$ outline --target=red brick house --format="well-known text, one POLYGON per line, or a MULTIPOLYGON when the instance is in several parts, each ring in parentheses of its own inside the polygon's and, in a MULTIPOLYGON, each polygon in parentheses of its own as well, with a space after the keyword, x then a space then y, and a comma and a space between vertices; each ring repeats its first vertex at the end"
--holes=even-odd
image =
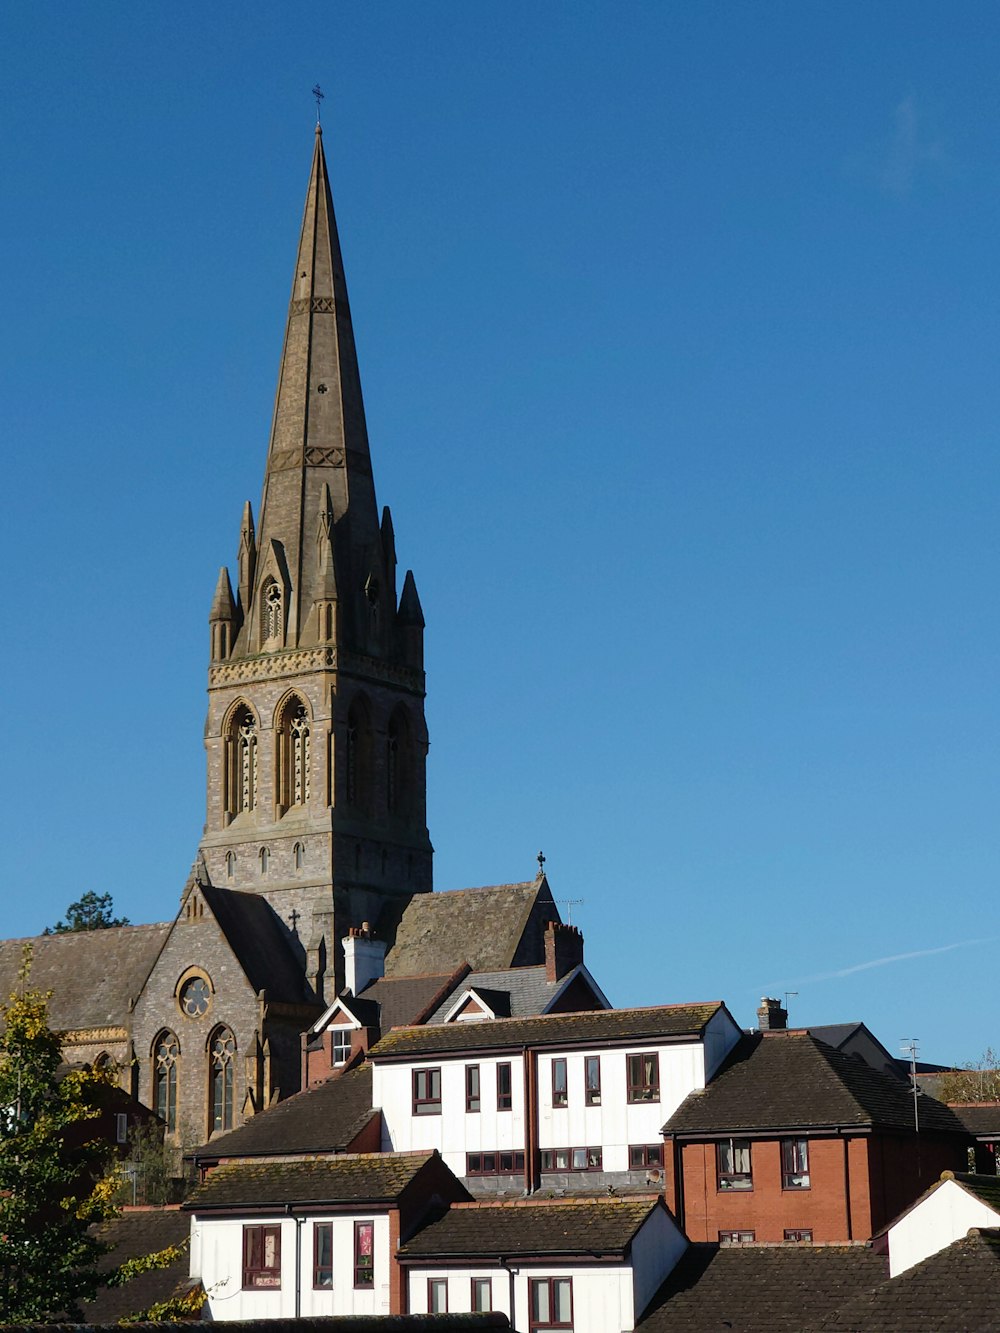
POLYGON ((962 1170, 970 1136, 951 1109, 924 1094, 918 1098, 919 1134, 914 1130, 914 1100, 907 1084, 837 1050, 803 1031, 771 1031, 745 1037, 720 1072, 703 1091, 691 1093, 665 1125, 665 1199, 691 1241, 824 1242, 866 1240, 917 1198, 945 1169, 962 1170))

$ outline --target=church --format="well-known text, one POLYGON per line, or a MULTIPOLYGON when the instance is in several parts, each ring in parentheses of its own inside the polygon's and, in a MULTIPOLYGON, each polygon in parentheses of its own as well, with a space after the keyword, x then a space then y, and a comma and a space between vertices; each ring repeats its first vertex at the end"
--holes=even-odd
MULTIPOLYGON (((318 124, 296 256, 260 506, 242 509, 235 570, 220 570, 209 612, 206 822, 192 870, 173 921, 40 937, 32 941, 32 985, 51 991, 50 1018, 70 1063, 110 1064, 119 1070, 123 1087, 164 1119, 169 1142, 181 1148, 200 1143, 300 1089, 303 1068, 302 1037, 345 986, 345 940, 378 940, 385 983, 407 976, 447 978, 545 964, 546 926, 560 917, 542 871, 531 882, 433 895, 431 843, 426 823, 427 730, 424 711, 423 613, 412 571, 399 580, 391 511, 378 509, 348 294, 320 128, 318 124)), ((0 989, 13 992, 26 940, 0 941, 0 989)), ((416 1017, 406 1005, 395 1010, 399 1022, 416 1017)))

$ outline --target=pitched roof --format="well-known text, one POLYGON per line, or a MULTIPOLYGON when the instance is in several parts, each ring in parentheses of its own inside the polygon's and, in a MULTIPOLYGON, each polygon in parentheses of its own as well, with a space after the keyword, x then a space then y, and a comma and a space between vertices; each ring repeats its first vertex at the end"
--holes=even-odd
MULTIPOLYGON (((911 1131, 914 1115, 912 1093, 904 1083, 838 1051, 805 1032, 788 1031, 743 1038, 722 1070, 703 1091, 690 1093, 664 1127, 665 1133, 684 1135, 776 1131, 788 1129, 859 1127, 911 1131)), ((920 1127, 926 1131, 965 1133, 964 1128, 949 1108, 929 1097, 919 1098, 920 1127)))
MULTIPOLYGON (((360 998, 376 1002, 379 1007, 379 1025, 383 1034, 393 1027, 425 1021, 428 1009, 443 998, 454 994, 456 985, 465 985, 465 969, 454 970, 414 976, 395 976, 379 978, 364 989, 360 998)), ((352 1002, 349 998, 346 1002, 350 1007, 352 1002)))
POLYGON ((313 999, 306 981, 303 966, 296 957, 289 939, 287 930, 265 898, 258 894, 205 885, 199 888, 254 991, 266 990, 268 998, 294 1004, 310 1003, 313 999))
POLYGON ((432 1152, 351 1154, 318 1160, 294 1161, 269 1161, 229 1164, 216 1167, 183 1205, 184 1209, 195 1212, 240 1208, 263 1208, 276 1205, 316 1203, 389 1203, 395 1201, 425 1166, 439 1155, 432 1152))
POLYGON ((1000 1102, 969 1104, 952 1103, 947 1103, 956 1116, 971 1134, 978 1137, 992 1135, 1000 1139, 1000 1102))
POLYGON ((4 1001, 16 991, 25 945, 31 946, 32 955, 29 988, 52 993, 49 1008, 49 1022, 54 1029, 62 1031, 94 1027, 125 1026, 129 1017, 129 1001, 137 997, 171 927, 169 922, 150 925, 120 927, 0 941, 0 1000, 4 1001))
POLYGON ((1000 1214, 1000 1177, 993 1175, 975 1174, 971 1173, 945 1172, 942 1179, 952 1178, 967 1191, 972 1194, 987 1206, 1000 1214))
POLYGON ((837 1329, 842 1333, 939 1333, 943 1330, 974 1330, 978 1333, 1000 1330, 1000 1231, 974 1229, 966 1236, 887 1282, 846 1302, 808 1326, 815 1330, 837 1329))
POLYGON ((439 1024, 397 1029, 384 1036, 369 1052, 370 1058, 407 1058, 475 1049, 506 1049, 530 1045, 571 1045, 604 1042, 650 1042, 698 1037, 712 1017, 724 1007, 720 1002, 635 1009, 602 1010, 532 1017, 489 1020, 473 1023, 439 1024))
POLYGON ((859 1289, 871 1289, 887 1277, 887 1260, 864 1245, 789 1245, 743 1246, 691 1245, 663 1284, 639 1325, 640 1333, 715 1333, 722 1328, 737 1333, 802 1333, 804 1310, 814 1318, 855 1295, 859 1289))
POLYGON ((286 1156, 316 1153, 344 1152, 375 1113, 371 1101, 371 1065, 365 1064, 290 1097, 252 1117, 237 1129, 216 1137, 190 1154, 197 1160, 232 1158, 286 1156))
POLYGON ((654 1209, 663 1206, 661 1198, 604 1198, 579 1201, 479 1203, 453 1205, 443 1217, 419 1231, 400 1251, 401 1258, 463 1258, 529 1255, 623 1254, 633 1237, 654 1209))
POLYGON ((491 992, 505 996, 508 1009, 506 1016, 519 1017, 542 1014, 553 998, 566 982, 565 976, 554 982, 547 981, 546 966, 542 965, 472 972, 440 1003, 427 1020, 430 1024, 443 1022, 461 993, 468 989, 474 989, 478 994, 486 996, 491 992))
POLYGON ((154 1304, 167 1300, 180 1289, 188 1289, 191 1285, 186 1244, 190 1233, 190 1218, 175 1207, 128 1209, 120 1216, 95 1228, 98 1238, 112 1249, 99 1263, 99 1270, 106 1274, 128 1260, 140 1258, 174 1247, 185 1246, 180 1256, 164 1268, 141 1272, 122 1285, 100 1289, 94 1301, 85 1303, 84 1308, 88 1324, 115 1324, 126 1316, 142 1314, 154 1304))
POLYGON ((516 964, 538 963, 544 958, 543 931, 545 921, 560 918, 544 876, 529 882, 415 895, 405 908, 385 960, 386 976, 417 975, 454 969, 464 961, 477 971, 509 968, 516 964))

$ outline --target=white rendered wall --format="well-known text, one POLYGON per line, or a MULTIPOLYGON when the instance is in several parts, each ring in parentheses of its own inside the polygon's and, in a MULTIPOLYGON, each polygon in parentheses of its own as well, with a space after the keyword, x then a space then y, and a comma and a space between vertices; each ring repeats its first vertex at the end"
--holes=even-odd
POLYGON ((493 1309, 507 1314, 513 1327, 526 1330, 529 1326, 529 1278, 570 1277, 573 1283, 573 1333, 630 1333, 635 1328, 631 1268, 626 1265, 589 1265, 573 1267, 565 1265, 521 1267, 513 1263, 515 1310, 512 1315, 509 1307, 510 1271, 501 1267, 453 1268, 424 1268, 411 1270, 408 1279, 409 1313, 427 1313, 428 1278, 443 1278, 448 1280, 448 1313, 468 1312, 471 1308, 471 1280, 472 1276, 492 1278, 493 1309))
POLYGON ((467 1313, 472 1311, 472 1278, 485 1278, 491 1281, 492 1310, 506 1314, 510 1319, 510 1274, 498 1266, 455 1268, 436 1267, 411 1269, 408 1274, 408 1313, 428 1313, 428 1279, 445 1279, 448 1283, 448 1313, 467 1313))
POLYGON ((888 1230, 890 1276, 894 1277, 966 1235, 971 1227, 1000 1227, 1000 1214, 967 1192, 953 1180, 943 1182, 888 1230))
POLYGON ((687 1249, 688 1241, 666 1209, 658 1207, 653 1211, 632 1241, 631 1258, 633 1289, 633 1302, 636 1318, 641 1318, 652 1298, 687 1249))
POLYGON ((705 1079, 710 1081, 725 1058, 742 1036, 742 1031, 726 1010, 719 1010, 713 1016, 705 1029, 704 1040, 705 1079))
MULTIPOLYGON (((203 1218, 192 1220, 191 1275, 200 1278, 208 1296, 209 1318, 214 1321, 250 1320, 295 1317, 296 1218, 253 1217, 239 1218, 203 1218), (243 1224, 281 1226, 281 1289, 242 1289, 243 1224)), ((355 1216, 341 1214, 301 1219, 300 1311, 302 1315, 362 1315, 389 1314, 390 1304, 389 1218, 384 1214, 359 1213, 355 1216), (315 1221, 333 1221, 333 1289, 313 1291, 313 1226, 315 1221), (374 1222, 374 1286, 355 1290, 353 1280, 355 1220, 374 1222)))

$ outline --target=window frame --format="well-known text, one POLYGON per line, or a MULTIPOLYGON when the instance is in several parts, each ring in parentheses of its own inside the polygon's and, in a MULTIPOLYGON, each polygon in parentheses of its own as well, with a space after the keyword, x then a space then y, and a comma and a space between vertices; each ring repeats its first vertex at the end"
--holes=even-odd
POLYGON ((470 1292, 470 1308, 472 1313, 484 1313, 493 1311, 492 1300, 492 1277, 471 1277, 470 1292), (486 1304, 482 1304, 477 1297, 477 1293, 485 1289, 486 1296, 486 1304))
POLYGON ((752 1142, 749 1138, 730 1137, 716 1142, 716 1158, 717 1192, 722 1193, 747 1192, 753 1191, 753 1165, 752 1142), (748 1168, 745 1172, 735 1170, 736 1152, 746 1151, 748 1168), (733 1169, 723 1170, 722 1152, 726 1146, 730 1151, 733 1169))
POLYGON ((797 1136, 780 1140, 782 1180, 782 1190, 795 1191, 807 1190, 811 1188, 811 1181, 809 1163, 809 1140, 805 1137, 797 1136), (801 1164, 797 1169, 796 1165, 797 1161, 801 1164))
POLYGON ((512 1112, 513 1102, 513 1091, 512 1068, 511 1062, 497 1062, 496 1074, 497 1112, 512 1112), (502 1085, 505 1079, 507 1086, 504 1092, 502 1085))
POLYGON ((551 1061, 551 1105, 553 1109, 562 1109, 568 1107, 568 1063, 566 1057, 554 1057, 551 1061), (560 1088, 557 1075, 561 1075, 561 1086, 560 1088))
POLYGON ((602 1101, 601 1094, 601 1060, 599 1054, 585 1055, 584 1062, 584 1082, 585 1096, 584 1100, 586 1106, 600 1106, 602 1101), (591 1070, 596 1069, 596 1082, 591 1079, 591 1070))
POLYGON ((525 1165, 525 1155, 522 1149, 492 1149, 488 1150, 478 1150, 466 1153, 466 1176, 485 1176, 518 1175, 523 1173, 525 1165), (503 1156, 511 1157, 511 1166, 504 1166, 501 1161, 503 1156), (492 1158, 494 1163, 487 1167, 485 1159, 492 1158))
POLYGON ((573 1281, 571 1276, 531 1278, 528 1284, 528 1305, 529 1333, 533 1333, 551 1330, 568 1330, 572 1332, 574 1317, 573 1281), (558 1321, 554 1319, 541 1320, 536 1317, 536 1290, 545 1285, 548 1289, 548 1307, 551 1313, 555 1313, 554 1289, 556 1283, 567 1283, 569 1288, 569 1321, 558 1321))
POLYGON ((628 1149, 629 1155, 629 1170, 640 1170, 654 1168, 662 1171, 664 1167, 664 1146, 661 1142, 657 1144, 630 1144, 628 1149), (656 1160, 650 1160, 650 1152, 657 1155, 656 1160), (638 1154, 640 1160, 634 1160, 638 1154))
POLYGON ((312 1286, 314 1290, 332 1291, 333 1287, 333 1221, 315 1221, 313 1225, 313 1267, 312 1286), (328 1247, 329 1260, 328 1264, 320 1264, 320 1246, 319 1239, 322 1232, 328 1237, 328 1247), (320 1280, 321 1273, 328 1273, 328 1281, 320 1280))
POLYGON ((412 1070, 412 1116, 441 1115, 441 1066, 434 1066, 412 1070), (422 1080, 426 1080, 424 1094, 418 1093, 418 1085, 422 1080), (436 1081, 436 1096, 433 1090, 436 1081))
POLYGON ((447 1278, 435 1277, 428 1277, 427 1282, 427 1314, 448 1314, 449 1283, 447 1278), (443 1291, 444 1301, 443 1308, 436 1308, 434 1302, 434 1291, 443 1291))
POLYGON ((603 1150, 600 1145, 592 1146, 581 1146, 546 1148, 540 1150, 540 1173, 583 1173, 603 1171, 603 1150), (558 1165, 553 1160, 556 1154, 566 1154, 566 1166, 558 1165), (583 1166, 575 1165, 575 1157, 581 1154, 585 1155, 587 1164, 583 1166))
POLYGON ((353 1285, 355 1289, 374 1289, 374 1267, 375 1225, 374 1220, 355 1220, 354 1225, 353 1266, 353 1285), (370 1237, 370 1249, 367 1256, 362 1253, 360 1241, 366 1229, 370 1237), (367 1259, 367 1263, 362 1262, 367 1259))
POLYGON ((479 1063, 465 1065, 465 1107, 466 1113, 479 1113, 481 1109, 481 1072, 479 1063))
POLYGON ((330 1028, 331 1034, 331 1067, 341 1067, 348 1063, 351 1054, 353 1029, 348 1025, 334 1025, 330 1028), (338 1047, 338 1038, 342 1038, 339 1045, 344 1057, 337 1059, 338 1047), (346 1036, 346 1050, 343 1040, 346 1036))
POLYGON ((812 1228, 785 1228, 783 1234, 783 1238, 786 1242, 802 1244, 813 1244, 813 1232, 812 1228))
POLYGON ((719 1245, 751 1244, 755 1242, 755 1229, 729 1229, 718 1231, 719 1245))
POLYGON ((660 1073, 659 1050, 626 1053, 627 1104, 652 1104, 660 1102, 660 1073), (635 1078, 633 1062, 638 1061, 639 1078, 635 1078), (647 1079, 647 1062, 651 1062, 650 1072, 651 1077, 647 1079))
POLYGON ((281 1224, 245 1223, 242 1229, 242 1291, 281 1290, 281 1224), (275 1237, 274 1251, 272 1264, 268 1266, 264 1263, 268 1233, 275 1237), (259 1246, 260 1263, 255 1266, 252 1262, 255 1239, 259 1246), (263 1280, 270 1276, 275 1280, 263 1280))

